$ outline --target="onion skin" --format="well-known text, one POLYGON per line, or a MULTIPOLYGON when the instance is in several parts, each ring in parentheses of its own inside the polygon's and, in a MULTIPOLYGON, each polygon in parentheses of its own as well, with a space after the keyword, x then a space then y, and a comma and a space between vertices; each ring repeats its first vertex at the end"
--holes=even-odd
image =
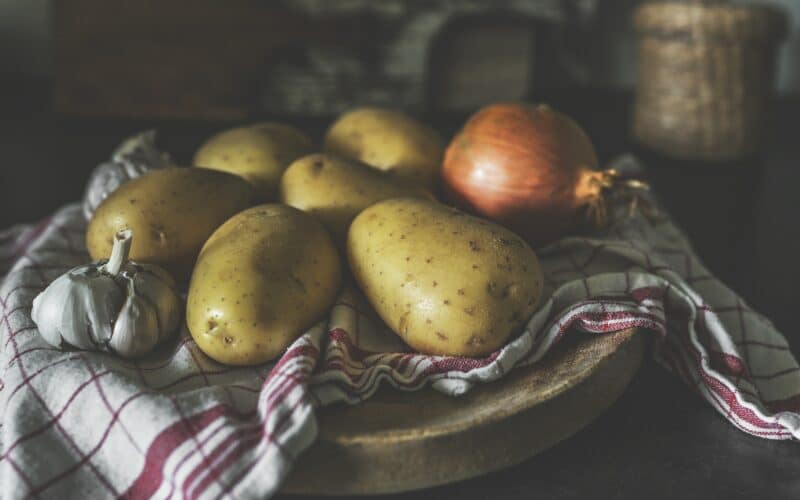
POLYGON ((449 201, 465 210, 485 216, 511 228, 535 246, 548 243, 569 232, 586 220, 587 212, 602 209, 602 191, 608 184, 607 173, 596 171, 598 160, 593 145, 585 133, 572 119, 544 105, 530 105, 517 103, 487 105, 471 117, 446 150, 442 172, 445 194, 449 201))

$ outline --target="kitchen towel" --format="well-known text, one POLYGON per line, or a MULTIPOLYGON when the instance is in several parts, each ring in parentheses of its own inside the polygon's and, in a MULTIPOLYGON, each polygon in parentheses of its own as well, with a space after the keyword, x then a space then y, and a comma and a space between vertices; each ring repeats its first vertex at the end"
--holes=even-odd
POLYGON ((371 396, 383 382, 407 391, 428 385, 455 398, 479 383, 489 383, 515 367, 538 362, 563 336, 578 330, 598 334, 634 327, 653 333, 653 358, 678 376, 735 427, 765 439, 800 439, 800 369, 780 332, 705 269, 683 235, 667 217, 627 216, 625 207, 618 207, 614 225, 596 234, 565 238, 537 251, 545 276, 545 298, 523 332, 500 350, 480 360, 413 354, 377 320, 353 287, 346 287, 329 316, 294 342, 277 362, 248 368, 222 366, 205 356, 186 333, 141 361, 126 361, 107 354, 56 349, 44 343, 30 317, 32 299, 61 273, 89 261, 84 242, 85 222, 78 204, 66 206, 36 226, 17 226, 0 233, 0 496, 4 498, 263 498, 276 492, 299 454, 313 443, 317 434, 315 409, 328 404, 355 404, 371 396))

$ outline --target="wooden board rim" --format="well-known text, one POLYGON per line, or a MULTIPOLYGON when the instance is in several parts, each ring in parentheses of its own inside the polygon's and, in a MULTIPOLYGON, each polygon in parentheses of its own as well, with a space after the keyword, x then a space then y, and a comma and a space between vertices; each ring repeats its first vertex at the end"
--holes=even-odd
MULTIPOLYGON (((645 336, 630 330, 606 335, 619 341, 611 351, 595 360, 589 368, 557 384, 551 391, 539 397, 524 398, 513 405, 501 405, 479 419, 470 418, 471 425, 440 425, 433 429, 387 429, 379 433, 361 429, 358 422, 348 421, 348 417, 356 416, 372 418, 370 411, 380 411, 380 403, 370 410, 365 406, 340 407, 338 411, 322 410, 319 440, 299 458, 283 489, 283 493, 326 495, 386 494, 425 488, 474 477, 518 463, 548 448, 577 432, 602 413, 620 396, 644 358, 645 336), (405 461, 397 455, 413 457, 412 461, 405 461), (519 428, 539 425, 535 430, 519 428)), ((491 385, 508 383, 515 391, 535 378, 531 375, 540 367, 534 365, 519 369, 510 376, 474 389, 492 397, 503 389, 493 389, 491 385)), ((386 400, 416 401, 415 393, 406 393, 387 387, 386 400)), ((456 397, 453 404, 454 413, 469 411, 472 406, 460 406, 456 397)), ((452 400, 436 394, 437 399, 452 400)))
MULTIPOLYGON (((526 398, 521 398, 512 406, 503 407, 499 410, 486 411, 486 419, 474 418, 472 422, 462 421, 449 426, 441 426, 434 429, 425 431, 413 430, 392 430, 368 434, 356 434, 352 436, 337 436, 335 441, 342 444, 357 445, 364 445, 378 443, 383 444, 414 440, 433 438, 458 433, 467 430, 475 425, 474 420, 480 420, 480 424, 490 424, 501 421, 527 410, 534 406, 550 399, 554 398, 580 384, 595 373, 611 358, 617 353, 613 351, 598 359, 596 364, 581 372, 574 378, 563 380, 548 393, 537 393, 536 397, 526 398)), ((532 368, 527 366, 514 369, 524 370, 532 368)), ((487 384, 502 383, 502 379, 496 381, 487 384)), ((392 387, 390 390, 399 390, 392 387)), ((425 390, 430 390, 426 386, 425 390)))

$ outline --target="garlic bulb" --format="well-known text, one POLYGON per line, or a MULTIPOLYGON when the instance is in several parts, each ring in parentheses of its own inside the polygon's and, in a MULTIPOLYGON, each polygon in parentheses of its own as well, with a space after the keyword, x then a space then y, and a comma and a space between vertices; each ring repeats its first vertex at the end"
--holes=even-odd
POLYGON ((97 166, 90 175, 84 196, 83 205, 83 212, 85 217, 88 221, 99 204, 122 184, 153 169, 165 168, 171 165, 170 156, 158 150, 155 144, 156 130, 149 130, 133 136, 127 139, 115 149, 110 160, 97 166))
POLYGON ((180 300, 173 280, 167 272, 156 266, 128 261, 132 238, 131 230, 124 230, 116 234, 110 259, 74 268, 56 279, 33 300, 32 317, 44 339, 53 346, 60 347, 66 344, 85 350, 102 350, 116 353, 123 357, 136 357, 145 354, 176 331, 180 320, 180 300))

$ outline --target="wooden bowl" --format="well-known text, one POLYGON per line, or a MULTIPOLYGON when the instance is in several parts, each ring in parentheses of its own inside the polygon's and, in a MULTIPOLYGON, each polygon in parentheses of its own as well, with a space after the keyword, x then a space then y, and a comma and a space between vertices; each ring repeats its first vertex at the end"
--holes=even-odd
POLYGON ((354 406, 334 405, 319 410, 319 440, 299 458, 283 488, 284 493, 327 495, 382 494, 425 488, 474 477, 521 462, 575 433, 603 412, 620 396, 641 364, 646 336, 634 330, 625 330, 613 334, 589 335, 574 333, 538 364, 514 370, 500 381, 480 385, 460 398, 447 397, 428 388, 417 392, 403 392, 386 386, 369 400, 354 406))

